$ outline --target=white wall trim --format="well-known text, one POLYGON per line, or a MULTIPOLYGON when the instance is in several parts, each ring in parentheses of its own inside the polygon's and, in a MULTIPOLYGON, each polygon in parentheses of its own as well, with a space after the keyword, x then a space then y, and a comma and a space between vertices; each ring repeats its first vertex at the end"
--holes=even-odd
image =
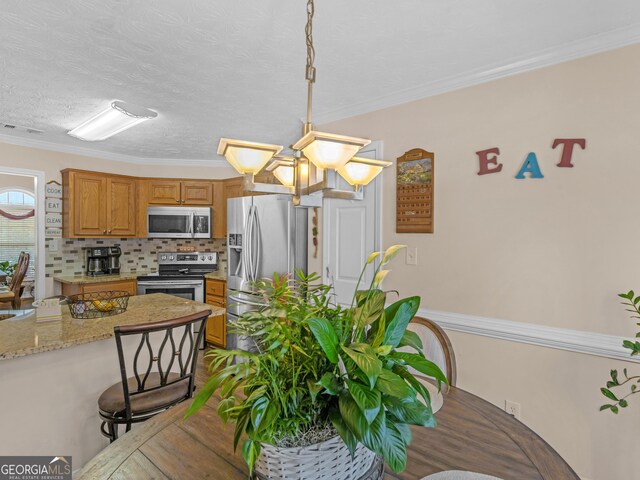
POLYGON ((226 160, 218 158, 210 159, 182 159, 160 158, 145 158, 128 155, 102 151, 86 147, 62 144, 36 139, 4 134, 0 134, 0 142, 15 145, 52 151, 79 155, 132 164, 164 166, 189 166, 212 167, 221 167, 230 166, 226 160))
POLYGON ((503 62, 420 85, 400 91, 392 92, 382 96, 328 111, 320 111, 315 114, 315 123, 320 125, 433 96, 541 68, 638 43, 640 43, 640 24, 633 24, 628 26, 578 40, 562 45, 517 58, 507 59, 503 62))
POLYGON ((599 333, 532 324, 464 314, 425 309, 420 309, 417 315, 431 319, 443 328, 448 330, 545 347, 636 363, 640 363, 640 357, 631 358, 628 350, 622 347, 623 337, 599 333))
POLYGON ((36 246, 37 264, 35 269, 36 275, 36 300, 45 297, 45 223, 45 171, 0 166, 0 173, 30 176, 35 178, 36 214, 36 246))

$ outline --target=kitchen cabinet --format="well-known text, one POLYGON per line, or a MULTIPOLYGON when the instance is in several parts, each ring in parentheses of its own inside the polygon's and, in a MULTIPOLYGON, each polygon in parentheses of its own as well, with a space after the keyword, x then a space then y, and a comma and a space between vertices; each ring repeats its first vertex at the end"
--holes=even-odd
POLYGON ((187 180, 163 179, 147 179, 148 197, 148 204, 153 205, 212 205, 213 201, 213 186, 211 181, 187 180))
POLYGON ((107 281, 94 283, 74 284, 62 283, 62 295, 68 296, 72 295, 101 292, 106 291, 127 291, 132 296, 136 296, 136 280, 115 280, 111 281, 107 281))
POLYGON ((221 181, 217 184, 218 190, 216 199, 216 203, 221 206, 214 213, 214 238, 226 238, 227 212, 227 200, 230 198, 235 198, 244 196, 245 194, 243 187, 244 177, 233 177, 235 178, 226 179, 221 181), (218 219, 217 231, 216 229, 216 216, 218 219))
MULTIPOLYGON (((205 337, 207 342, 222 348, 226 348, 226 314, 214 316, 209 317, 206 324, 205 337)), ((206 279, 206 303, 213 306, 226 308, 226 281, 222 279, 206 279)))
POLYGON ((131 177, 68 169, 62 171, 63 189, 63 238, 114 237, 135 237, 137 224, 137 180, 131 177))

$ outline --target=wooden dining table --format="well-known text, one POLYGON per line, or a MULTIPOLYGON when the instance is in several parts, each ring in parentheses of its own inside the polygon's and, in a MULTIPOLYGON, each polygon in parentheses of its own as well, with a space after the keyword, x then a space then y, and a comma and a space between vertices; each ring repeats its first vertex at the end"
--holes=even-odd
MULTIPOLYGON (((446 470, 464 470, 487 474, 506 480, 579 480, 578 476, 556 451, 539 436, 525 425, 492 404, 459 388, 452 387, 444 396, 444 405, 436 414, 437 428, 413 427, 413 439, 408 449, 407 470, 398 474, 386 469, 385 480, 420 479, 427 475, 446 470)), ((183 418, 189 402, 183 403, 161 414, 123 435, 92 459, 80 472, 75 480, 120 479, 214 479, 243 480, 248 478, 248 469, 239 451, 234 453, 232 443, 234 424, 225 425, 215 412, 219 398, 214 398, 188 420, 183 418)))

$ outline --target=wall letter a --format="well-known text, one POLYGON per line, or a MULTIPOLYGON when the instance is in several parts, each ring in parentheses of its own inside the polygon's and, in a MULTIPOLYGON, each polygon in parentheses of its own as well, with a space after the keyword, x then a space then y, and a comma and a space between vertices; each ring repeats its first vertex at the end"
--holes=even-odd
POLYGON ((544 178, 541 172, 538 162, 536 154, 534 152, 530 152, 524 162, 520 170, 515 178, 518 179, 525 179, 525 173, 530 173, 530 178, 544 178))

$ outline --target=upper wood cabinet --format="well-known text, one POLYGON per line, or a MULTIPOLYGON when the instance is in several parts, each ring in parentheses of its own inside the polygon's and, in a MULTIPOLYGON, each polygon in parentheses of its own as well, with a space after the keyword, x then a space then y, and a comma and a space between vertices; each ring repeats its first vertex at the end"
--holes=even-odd
POLYGON ((148 204, 153 205, 212 205, 213 201, 213 187, 211 181, 188 180, 162 179, 147 179, 148 197, 148 204))
POLYGON ((136 237, 137 182, 135 178, 76 170, 62 170, 63 188, 63 237, 68 238, 103 237, 136 237))
POLYGON ((136 236, 136 228, 137 224, 136 220, 137 214, 136 202, 137 194, 137 180, 131 178, 111 176, 107 178, 107 212, 106 223, 108 235, 122 237, 136 236))

